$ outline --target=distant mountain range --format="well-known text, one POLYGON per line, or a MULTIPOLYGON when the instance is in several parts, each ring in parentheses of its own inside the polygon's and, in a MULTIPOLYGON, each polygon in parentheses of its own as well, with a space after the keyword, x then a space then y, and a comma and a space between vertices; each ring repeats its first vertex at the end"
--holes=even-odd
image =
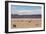
POLYGON ((12 11, 11 14, 15 14, 22 15, 26 15, 37 14, 41 14, 41 12, 39 11, 32 10, 34 11, 28 10, 15 10, 17 11, 12 11))
POLYGON ((23 15, 11 14, 11 18, 41 18, 41 15, 40 14, 32 15, 23 15))

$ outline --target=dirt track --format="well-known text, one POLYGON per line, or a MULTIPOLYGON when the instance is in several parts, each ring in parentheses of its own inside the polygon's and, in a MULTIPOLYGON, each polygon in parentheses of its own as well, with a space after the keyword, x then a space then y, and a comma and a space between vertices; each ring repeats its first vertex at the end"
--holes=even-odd
POLYGON ((23 19, 13 19, 12 17, 11 21, 12 23, 11 24, 12 28, 30 28, 41 27, 41 19, 39 18, 32 19, 34 18, 25 19, 21 18, 23 19))

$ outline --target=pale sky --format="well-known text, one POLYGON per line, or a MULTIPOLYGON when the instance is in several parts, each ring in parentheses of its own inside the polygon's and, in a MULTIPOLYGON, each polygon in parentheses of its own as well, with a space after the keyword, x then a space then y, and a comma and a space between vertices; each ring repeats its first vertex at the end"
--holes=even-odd
POLYGON ((41 7, 39 6, 27 6, 15 5, 11 5, 11 9, 12 13, 11 11, 12 14, 16 12, 16 10, 19 11, 28 10, 32 11, 32 14, 41 14, 41 7))

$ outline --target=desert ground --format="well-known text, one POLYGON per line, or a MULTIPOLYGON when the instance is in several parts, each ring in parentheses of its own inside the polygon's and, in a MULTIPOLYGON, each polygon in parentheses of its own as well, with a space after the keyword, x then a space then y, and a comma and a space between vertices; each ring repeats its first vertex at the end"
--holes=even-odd
POLYGON ((11 21, 11 28, 30 28, 41 27, 41 18, 12 18, 11 21))

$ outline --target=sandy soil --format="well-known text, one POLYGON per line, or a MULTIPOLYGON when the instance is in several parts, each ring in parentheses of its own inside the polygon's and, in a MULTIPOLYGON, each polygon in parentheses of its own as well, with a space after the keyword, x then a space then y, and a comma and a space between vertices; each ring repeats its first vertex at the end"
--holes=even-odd
POLYGON ((24 19, 26 18, 22 19, 24 18, 20 19, 13 19, 12 17, 11 21, 11 25, 12 27, 10 28, 30 28, 41 27, 41 19, 39 18, 34 18, 36 19, 32 18, 27 19, 29 18, 24 19))

